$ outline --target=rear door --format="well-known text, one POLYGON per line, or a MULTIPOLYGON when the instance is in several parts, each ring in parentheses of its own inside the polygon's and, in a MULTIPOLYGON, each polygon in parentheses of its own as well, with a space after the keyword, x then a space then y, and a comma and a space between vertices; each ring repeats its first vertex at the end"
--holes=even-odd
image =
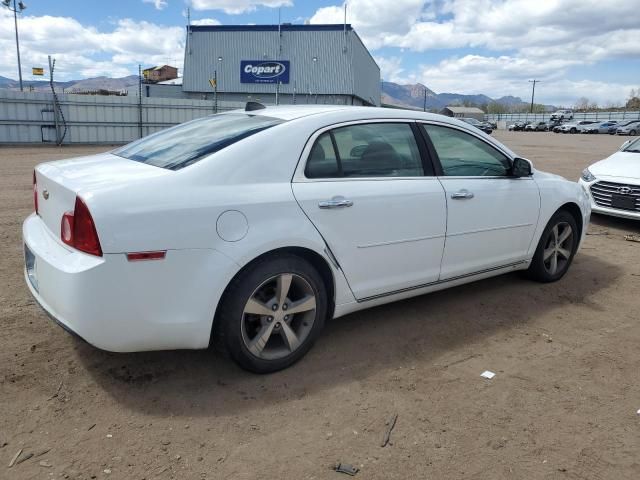
POLYGON ((307 144, 293 182, 293 192, 299 204, 321 234, 336 257, 356 298, 361 300, 438 281, 446 228, 446 202, 442 186, 433 173, 432 165, 426 160, 426 146, 413 121, 359 122, 333 127, 316 133, 307 144))
POLYGON ((510 176, 511 160, 503 153, 477 135, 454 127, 434 124, 423 124, 433 155, 437 159, 438 175, 446 193, 447 209, 447 232, 440 278, 444 280, 508 266, 523 262, 526 258, 537 224, 540 207, 540 199, 538 187, 532 177, 516 178, 510 176))

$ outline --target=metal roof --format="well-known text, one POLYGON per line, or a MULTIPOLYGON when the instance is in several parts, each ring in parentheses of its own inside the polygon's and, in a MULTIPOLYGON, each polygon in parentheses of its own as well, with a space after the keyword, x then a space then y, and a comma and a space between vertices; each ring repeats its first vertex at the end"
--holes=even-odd
POLYGON ((351 24, 282 24, 278 25, 192 25, 187 28, 194 32, 221 31, 249 32, 264 31, 337 31, 352 30, 351 24))
POLYGON ((448 110, 452 112, 453 113, 458 113, 462 114, 466 113, 473 114, 484 114, 484 111, 476 107, 467 107, 451 106, 447 106, 442 110, 448 110))

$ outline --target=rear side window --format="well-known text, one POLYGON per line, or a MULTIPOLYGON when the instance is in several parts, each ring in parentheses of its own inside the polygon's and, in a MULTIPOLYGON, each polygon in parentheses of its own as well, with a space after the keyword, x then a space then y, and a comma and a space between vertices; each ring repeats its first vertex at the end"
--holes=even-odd
POLYGON ((194 163, 205 157, 254 134, 283 122, 283 120, 266 116, 236 113, 230 114, 214 115, 195 120, 164 130, 131 143, 112 152, 114 154, 135 161, 172 170, 178 170, 194 163))
POLYGON ((310 153, 305 170, 306 178, 367 177, 402 177, 423 176, 424 172, 420 154, 413 132, 409 124, 399 123, 373 123, 371 124, 360 124, 337 128, 321 135, 316 141, 310 153))

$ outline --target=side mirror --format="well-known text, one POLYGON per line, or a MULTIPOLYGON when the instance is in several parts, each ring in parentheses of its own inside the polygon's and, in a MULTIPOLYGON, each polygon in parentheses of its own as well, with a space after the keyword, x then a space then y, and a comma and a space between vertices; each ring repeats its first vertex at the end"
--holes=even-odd
POLYGON ((523 158, 518 157, 513 160, 511 171, 511 175, 518 178, 523 177, 527 177, 532 175, 532 167, 531 163, 527 160, 523 158))

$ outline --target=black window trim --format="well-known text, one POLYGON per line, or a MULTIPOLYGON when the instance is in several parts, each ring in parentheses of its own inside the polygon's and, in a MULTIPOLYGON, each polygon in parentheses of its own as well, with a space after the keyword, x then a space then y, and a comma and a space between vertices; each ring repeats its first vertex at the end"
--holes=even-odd
MULTIPOLYGON (((446 179, 450 178, 461 179, 467 178, 474 179, 515 179, 511 174, 511 169, 513 166, 513 158, 506 152, 493 145, 474 133, 465 129, 459 128, 457 126, 443 123, 426 121, 416 121, 420 126, 419 130, 425 141, 428 147, 429 152, 434 161, 434 165, 437 177, 441 179, 446 179), (432 125, 451 129, 467 134, 476 138, 509 160, 510 166, 509 172, 504 176, 445 176, 441 162, 434 145, 426 130, 425 125, 432 125)), ((518 179, 527 178, 532 177, 518 177, 518 179)))
POLYGON ((292 178, 292 182, 350 181, 368 181, 420 179, 428 178, 433 179, 437 177, 436 163, 433 158, 422 134, 423 129, 418 126, 415 119, 405 118, 376 118, 372 119, 364 119, 341 122, 323 127, 311 134, 302 152, 301 160, 292 178), (337 129, 357 125, 378 124, 381 123, 396 123, 409 125, 418 149, 423 170, 423 174, 418 176, 407 176, 397 177, 387 176, 365 177, 343 177, 342 166, 333 131, 337 129), (330 138, 341 176, 335 177, 311 178, 307 176, 307 167, 313 148, 322 135, 329 133, 330 138))

